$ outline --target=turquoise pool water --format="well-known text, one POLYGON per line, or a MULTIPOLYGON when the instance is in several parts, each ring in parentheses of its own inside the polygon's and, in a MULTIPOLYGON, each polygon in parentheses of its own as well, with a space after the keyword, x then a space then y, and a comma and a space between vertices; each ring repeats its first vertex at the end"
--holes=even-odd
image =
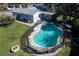
POLYGON ((62 35, 62 31, 59 29, 53 24, 44 24, 46 25, 42 25, 40 31, 34 35, 33 40, 34 42, 40 46, 45 47, 53 47, 57 44, 58 38, 62 35))

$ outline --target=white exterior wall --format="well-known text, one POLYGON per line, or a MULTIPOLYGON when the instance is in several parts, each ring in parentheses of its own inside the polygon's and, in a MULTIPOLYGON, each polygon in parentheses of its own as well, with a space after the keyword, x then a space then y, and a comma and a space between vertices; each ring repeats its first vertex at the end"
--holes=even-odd
POLYGON ((41 20, 39 16, 39 14, 42 14, 40 12, 36 12, 33 16, 33 20, 35 24, 37 21, 37 20, 41 20))

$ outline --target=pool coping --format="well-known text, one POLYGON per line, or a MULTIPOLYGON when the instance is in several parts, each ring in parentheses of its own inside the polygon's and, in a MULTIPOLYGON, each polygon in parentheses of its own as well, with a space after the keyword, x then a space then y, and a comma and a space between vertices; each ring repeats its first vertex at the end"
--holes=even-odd
MULTIPOLYGON (((40 30, 41 25, 45 24, 43 23, 42 23, 38 25, 33 29, 34 31, 28 36, 30 44, 36 47, 42 48, 46 48, 49 49, 53 48, 60 43, 59 40, 60 40, 60 36, 58 37, 57 44, 55 46, 51 47, 44 47, 37 44, 33 41, 33 39, 34 35, 38 33, 40 30)), ((59 30, 63 30, 61 29, 57 27, 59 30)))

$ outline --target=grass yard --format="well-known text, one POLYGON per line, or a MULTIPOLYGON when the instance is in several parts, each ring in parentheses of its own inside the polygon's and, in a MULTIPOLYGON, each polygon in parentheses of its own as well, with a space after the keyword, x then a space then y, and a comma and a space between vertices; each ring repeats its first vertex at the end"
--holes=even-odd
MULTIPOLYGON (((17 52, 15 53, 10 53, 9 51, 12 46, 16 44, 19 44, 20 38, 28 29, 30 27, 25 25, 15 22, 9 26, 5 28, 6 27, 0 27, 0 55, 8 56, 9 55, 28 55, 28 53, 24 53, 21 49, 17 52)), ((30 54, 29 53, 29 55, 30 55, 30 54)))
POLYGON ((64 47, 63 49, 56 54, 56 56, 69 56, 70 52, 70 47, 64 47))

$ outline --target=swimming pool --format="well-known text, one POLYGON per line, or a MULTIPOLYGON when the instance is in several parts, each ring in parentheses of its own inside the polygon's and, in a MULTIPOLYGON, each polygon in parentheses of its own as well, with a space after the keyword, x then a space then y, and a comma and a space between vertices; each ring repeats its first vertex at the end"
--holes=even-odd
POLYGON ((59 43, 58 40, 61 35, 62 37, 62 30, 61 30, 56 26, 53 24, 48 24, 50 23, 42 25, 41 26, 41 27, 38 33, 36 33, 33 37, 34 44, 35 43, 39 46, 48 48, 46 47, 53 47, 57 44, 59 43))

